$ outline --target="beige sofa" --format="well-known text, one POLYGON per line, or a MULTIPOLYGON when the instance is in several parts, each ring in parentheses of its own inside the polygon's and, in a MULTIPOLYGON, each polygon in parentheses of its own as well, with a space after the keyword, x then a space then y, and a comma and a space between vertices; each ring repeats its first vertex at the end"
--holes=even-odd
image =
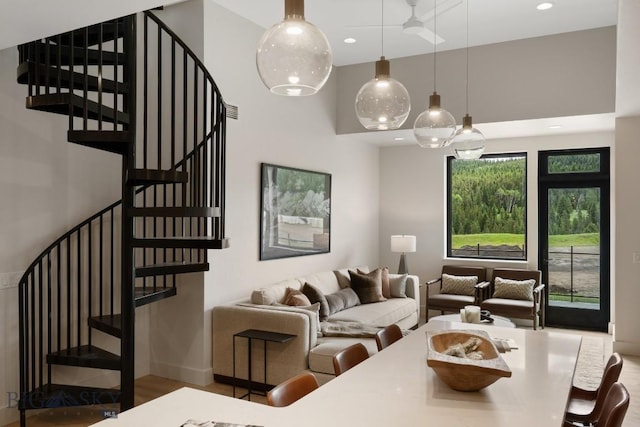
MULTIPOLYGON (((370 333, 380 327, 395 323, 403 329, 409 329, 417 326, 419 318, 419 278, 408 274, 404 291, 405 297, 392 297, 380 302, 356 305, 333 314, 324 322, 319 322, 317 310, 281 305, 288 288, 301 289, 306 282, 321 290, 324 295, 329 295, 350 286, 349 269, 340 270, 322 272, 279 282, 253 291, 251 297, 215 307, 212 312, 212 333, 213 369, 215 381, 229 383, 233 380, 233 335, 247 329, 258 329, 296 335, 294 339, 284 344, 271 342, 267 344, 267 384, 273 386, 303 371, 312 370, 322 384, 333 377, 332 356, 338 351, 356 342, 363 342, 371 354, 377 351, 375 342, 370 333), (332 328, 344 324, 363 327, 364 333, 358 337, 331 333, 332 328)), ((237 383, 247 383, 247 339, 236 338, 235 346, 236 378, 237 383)), ((252 381, 257 388, 263 381, 264 375, 262 342, 254 341, 252 355, 252 381)), ((401 281, 402 275, 389 274, 390 281, 401 281)), ((362 270, 369 271, 368 267, 357 267, 362 270)))

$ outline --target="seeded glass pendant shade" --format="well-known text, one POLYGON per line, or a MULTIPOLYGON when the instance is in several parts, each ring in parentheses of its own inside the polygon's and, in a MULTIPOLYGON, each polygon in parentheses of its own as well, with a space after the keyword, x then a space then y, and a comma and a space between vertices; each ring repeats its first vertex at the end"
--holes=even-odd
POLYGON ((383 55, 376 63, 376 73, 374 78, 363 85, 357 94, 355 104, 356 114, 360 122, 366 129, 381 130, 397 129, 405 122, 410 112, 410 99, 408 91, 400 82, 390 77, 390 65, 383 55))
POLYGON ((418 116, 414 123, 414 134, 419 145, 426 148, 439 148, 446 145, 455 132, 456 124, 454 117, 447 111, 440 107, 440 97, 435 91, 429 98, 429 108, 418 116))
POLYGON ((315 94, 324 85, 328 78, 332 67, 332 52, 328 41, 324 34, 316 26, 304 20, 304 0, 285 0, 285 20, 275 25, 265 32, 259 42, 256 54, 256 63, 259 75, 264 84, 272 93, 288 96, 303 96, 315 94))
POLYGON ((463 119, 463 126, 455 134, 451 141, 455 157, 462 160, 474 160, 480 158, 484 152, 485 148, 485 139, 483 134, 472 126, 472 117, 467 114, 463 119))

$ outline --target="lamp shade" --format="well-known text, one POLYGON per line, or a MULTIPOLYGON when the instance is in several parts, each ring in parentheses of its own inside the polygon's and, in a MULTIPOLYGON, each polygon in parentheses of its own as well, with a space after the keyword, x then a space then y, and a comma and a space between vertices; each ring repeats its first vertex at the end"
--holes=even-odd
POLYGON ((479 159, 485 151, 485 139, 483 134, 478 130, 472 126, 472 118, 467 114, 463 119, 463 127, 456 132, 451 140, 451 144, 456 158, 463 160, 472 160, 479 159))
POLYGON ((287 96, 303 96, 315 94, 326 83, 332 68, 332 53, 330 45, 326 37, 321 30, 304 19, 304 0, 285 0, 285 20, 273 26, 264 33, 258 44, 256 55, 256 63, 259 76, 265 85, 272 93, 287 96))
POLYGON ((440 106, 440 96, 435 92, 429 97, 429 108, 420 114, 416 119, 414 123, 414 134, 418 143, 421 147, 438 148, 445 146, 448 141, 453 135, 456 129, 456 123, 454 117, 440 106))
POLYGON ((408 253, 416 251, 416 236, 412 235, 391 235, 391 251, 395 253, 408 253))
POLYGON ((360 122, 366 129, 381 130, 390 130, 399 128, 406 120, 410 112, 411 107, 409 93, 401 83, 390 77, 390 68, 389 61, 383 56, 376 63, 376 73, 374 78, 363 85, 357 94, 355 104, 356 114, 360 122))

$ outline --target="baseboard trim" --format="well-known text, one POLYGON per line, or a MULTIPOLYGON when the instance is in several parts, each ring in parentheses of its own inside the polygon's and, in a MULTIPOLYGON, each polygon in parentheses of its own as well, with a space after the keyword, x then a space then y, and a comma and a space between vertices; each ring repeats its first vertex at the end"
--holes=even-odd
POLYGON ((150 367, 150 374, 154 375, 201 386, 205 386, 211 383, 213 378, 213 371, 211 368, 207 369, 199 369, 159 362, 151 362, 150 367))
POLYGON ((617 352, 623 355, 629 355, 640 356, 640 343, 634 342, 630 342, 618 341, 614 340, 612 344, 613 351, 617 352))

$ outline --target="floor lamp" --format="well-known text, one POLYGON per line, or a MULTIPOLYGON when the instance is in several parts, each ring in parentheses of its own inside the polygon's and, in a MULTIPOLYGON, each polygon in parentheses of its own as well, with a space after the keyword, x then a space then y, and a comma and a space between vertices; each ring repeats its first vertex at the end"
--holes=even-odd
POLYGON ((408 268, 406 260, 406 253, 411 253, 416 251, 416 236, 412 235, 391 235, 391 251, 395 253, 401 253, 400 261, 398 269, 398 274, 403 274, 408 273, 408 268))

